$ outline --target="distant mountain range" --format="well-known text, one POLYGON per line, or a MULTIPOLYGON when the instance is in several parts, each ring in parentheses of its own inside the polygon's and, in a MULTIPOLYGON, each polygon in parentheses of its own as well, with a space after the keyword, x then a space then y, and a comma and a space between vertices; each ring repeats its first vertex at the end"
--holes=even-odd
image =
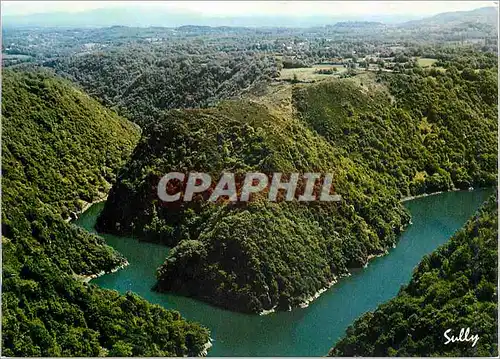
POLYGON ((426 26, 449 25, 466 22, 478 22, 498 25, 498 9, 494 7, 484 7, 469 11, 461 11, 440 13, 434 16, 418 20, 409 21, 404 24, 406 26, 426 26))
POLYGON ((117 25, 139 27, 157 26, 176 27, 186 25, 256 27, 286 27, 308 27, 326 25, 332 25, 338 22, 355 21, 364 21, 381 22, 387 24, 404 24, 410 26, 419 26, 433 23, 475 20, 496 23, 497 11, 496 7, 489 7, 468 11, 452 12, 439 14, 431 17, 422 19, 414 15, 386 15, 382 14, 364 15, 322 16, 308 16, 302 17, 284 16, 236 16, 228 17, 204 15, 200 13, 185 11, 171 11, 163 9, 128 8, 98 9, 74 13, 68 12, 57 12, 34 14, 19 16, 2 16, 2 27, 104 27, 117 25))

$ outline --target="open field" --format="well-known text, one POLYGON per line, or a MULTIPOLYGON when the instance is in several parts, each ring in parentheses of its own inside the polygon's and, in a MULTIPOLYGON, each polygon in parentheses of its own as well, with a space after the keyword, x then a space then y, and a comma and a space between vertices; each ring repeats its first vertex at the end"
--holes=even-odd
POLYGON ((302 68, 282 69, 280 75, 279 79, 284 80, 290 80, 294 78, 294 73, 297 77, 297 80, 302 81, 320 80, 327 79, 347 71, 347 69, 341 65, 314 65, 309 68, 302 68), (335 67, 338 71, 333 74, 318 74, 314 72, 321 69, 330 69, 335 67))
POLYGON ((428 58, 418 58, 417 63, 418 61, 419 66, 424 67, 430 67, 437 61, 436 59, 428 58))

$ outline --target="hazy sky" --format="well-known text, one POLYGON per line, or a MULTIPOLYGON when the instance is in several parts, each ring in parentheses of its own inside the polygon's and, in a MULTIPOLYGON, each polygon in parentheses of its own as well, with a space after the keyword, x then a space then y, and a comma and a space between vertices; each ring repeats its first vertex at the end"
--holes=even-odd
POLYGON ((75 12, 100 8, 123 7, 142 7, 185 10, 192 11, 207 15, 220 15, 224 16, 239 15, 274 15, 278 14, 302 16, 315 15, 341 15, 364 14, 392 14, 430 15, 450 11, 470 10, 481 7, 495 5, 492 1, 202 1, 69 1, 2 1, 2 15, 19 15, 58 11, 75 12))

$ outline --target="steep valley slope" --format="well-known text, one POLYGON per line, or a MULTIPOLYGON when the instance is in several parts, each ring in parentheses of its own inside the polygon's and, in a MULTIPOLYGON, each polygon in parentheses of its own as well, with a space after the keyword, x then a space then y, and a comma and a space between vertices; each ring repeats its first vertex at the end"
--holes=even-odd
POLYGON ((400 290, 395 298, 381 305, 373 312, 366 313, 348 328, 346 336, 340 340, 330 352, 330 356, 420 356, 465 357, 478 356, 485 357, 498 355, 498 293, 497 289, 498 277, 498 207, 497 196, 493 195, 483 206, 473 218, 444 245, 434 252, 424 258, 416 269, 409 284, 400 290), (478 336, 476 341, 458 342, 448 342, 452 336, 458 337, 462 328, 469 328, 470 332, 467 338, 478 336))
POLYGON ((104 243, 103 239, 65 221, 71 212, 79 212, 85 204, 101 198, 115 178, 115 173, 129 157, 140 136, 138 128, 104 107, 71 84, 45 71, 23 72, 4 70, 2 76, 2 354, 6 356, 65 356, 167 356, 198 355, 203 351, 209 335, 208 330, 195 323, 187 322, 177 313, 151 304, 133 293, 124 295, 81 282, 81 278, 110 271, 127 263, 122 256, 104 243))
POLYGON ((351 268, 364 265, 371 256, 381 254, 395 244, 397 235, 409 221, 409 216, 400 203, 402 197, 424 193, 495 184, 497 174, 497 107, 490 94, 497 88, 496 70, 461 71, 451 68, 445 72, 420 69, 385 75, 362 84, 354 79, 333 80, 307 86, 299 85, 292 87, 290 108, 274 109, 271 101, 227 101, 214 108, 199 110, 173 110, 165 112, 145 128, 136 150, 121 172, 98 221, 98 230, 119 234, 130 234, 174 247, 158 272, 157 291, 172 291, 199 298, 219 306, 245 312, 258 312, 272 309, 287 310, 307 302, 317 291, 330 285, 351 268), (339 203, 268 202, 261 197, 245 205, 209 204, 204 201, 187 202, 174 206, 164 206, 157 197, 156 187, 161 176, 172 171, 188 172, 192 171, 207 172, 216 177, 222 172, 333 172, 336 192, 343 197, 339 203))

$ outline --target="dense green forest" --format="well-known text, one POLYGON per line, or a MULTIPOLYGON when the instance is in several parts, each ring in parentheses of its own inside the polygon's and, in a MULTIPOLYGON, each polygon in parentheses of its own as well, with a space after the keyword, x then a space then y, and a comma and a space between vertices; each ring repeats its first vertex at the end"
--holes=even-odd
POLYGON ((82 283, 81 277, 110 271, 126 263, 125 259, 111 248, 100 238, 66 222, 69 213, 81 210, 83 205, 105 194, 117 171, 131 153, 140 133, 136 126, 104 108, 72 85, 46 72, 23 72, 3 71, 2 81, 2 353, 7 356, 117 356, 146 355, 151 356, 198 355, 208 340, 208 331, 197 324, 186 322, 179 314, 148 303, 133 294, 122 295, 82 283))
POLYGON ((478 70, 467 67, 461 72, 451 65, 446 72, 414 68, 395 74, 381 74, 374 85, 368 78, 360 79, 362 87, 346 81, 322 83, 317 86, 304 88, 293 93, 295 104, 302 119, 355 162, 373 169, 380 181, 399 192, 399 196, 405 196, 449 190, 453 188, 466 189, 472 186, 491 186, 496 184, 497 168, 497 105, 496 94, 498 83, 496 68, 478 70))
POLYGON ((349 159, 336 156, 336 149, 297 119, 274 115, 263 105, 246 101, 230 101, 212 109, 202 110, 170 111, 144 130, 143 136, 130 162, 126 165, 111 193, 97 225, 99 230, 121 234, 130 233, 146 239, 176 246, 159 272, 158 290, 172 290, 201 297, 215 304, 241 311, 256 312, 276 306, 282 309, 297 306, 337 277, 346 273, 348 268, 363 266, 369 255, 381 253, 395 243, 395 236, 409 221, 408 215, 395 196, 388 196, 384 188, 373 179, 369 171, 355 166, 349 159), (174 170, 207 171, 215 176, 225 169, 244 174, 247 170, 304 172, 311 170, 333 171, 338 179, 335 190, 346 198, 341 204, 319 203, 310 206, 296 203, 270 203, 266 201, 254 201, 247 206, 211 205, 206 202, 189 202, 179 207, 162 206, 156 194, 157 181, 166 173, 174 170))
POLYGON ((468 357, 472 356, 493 357, 498 355, 498 326, 497 322, 498 310, 498 293, 497 289, 498 273, 498 204, 496 196, 492 196, 472 219, 444 245, 434 252, 424 258, 416 269, 409 284, 401 289, 395 298, 359 318, 347 331, 347 335, 336 344, 329 354, 335 356, 445 356, 468 357), (476 345, 472 346, 472 342, 447 343, 443 333, 452 328, 452 334, 458 337, 461 328, 470 328, 470 333, 480 335, 476 345))
POLYGON ((120 234, 130 234, 175 247, 158 273, 158 290, 169 290, 198 297, 227 308, 255 312, 276 307, 283 310, 296 306, 351 268, 364 265, 370 256, 382 253, 394 243, 397 234, 408 222, 408 216, 399 202, 402 197, 452 189, 494 185, 496 181, 497 138, 496 103, 491 101, 498 87, 494 69, 458 71, 451 67, 444 72, 416 67, 394 74, 383 74, 322 82, 318 84, 293 86, 291 99, 293 110, 288 112, 253 101, 227 101, 215 108, 203 110, 175 110, 164 113, 145 129, 136 151, 112 190, 98 224, 99 230, 120 234), (224 171, 245 172, 250 170, 291 172, 330 171, 335 173, 335 191, 343 196, 342 203, 326 206, 321 204, 305 206, 294 203, 271 204, 258 200, 246 206, 237 205, 211 206, 203 202, 175 207, 162 205, 156 195, 156 186, 160 177, 171 171, 204 171, 216 176, 224 171), (406 85, 412 91, 411 104, 407 101, 406 85))
MULTIPOLYGON (((462 13, 448 13, 395 25, 371 21, 345 21, 306 28, 180 26, 176 28, 114 26, 107 28, 2 28, 2 354, 6 356, 198 356, 205 351, 210 332, 204 326, 182 319, 181 314, 152 304, 132 293, 120 294, 88 283, 89 278, 127 266, 127 261, 99 237, 69 223, 93 202, 109 197, 96 225, 99 231, 163 244, 171 248, 165 261, 158 269, 155 290, 193 297, 227 309, 250 313, 272 310, 289 310, 309 302, 314 295, 393 246, 411 218, 400 199, 426 193, 497 185, 498 138, 497 10, 490 7, 462 13), (261 193, 248 203, 209 203, 200 199, 165 206, 157 197, 158 180, 170 171, 202 171, 217 179, 222 172, 333 173, 334 191, 342 196, 341 202, 268 202, 261 193)), ((496 236, 494 199, 448 244, 423 260, 412 280, 395 299, 362 317, 329 354, 341 355, 496 355, 496 236), (447 327, 470 326, 481 338, 476 347, 446 346, 437 341, 447 327)))
POLYGON ((233 51, 219 52, 214 50, 196 51, 192 49, 187 51, 183 45, 169 50, 166 56, 164 47, 137 44, 117 49, 111 52, 100 52, 74 57, 70 57, 45 65, 53 66, 56 70, 82 85, 88 93, 101 99, 107 106, 115 106, 118 111, 135 122, 142 125, 158 116, 158 109, 204 107, 215 104, 219 100, 239 95, 256 83, 268 80, 278 74, 275 61, 272 57, 250 51, 233 51))
POLYGON ((4 120, 3 129, 3 185, 11 190, 4 194, 3 199, 9 203, 28 195, 38 198, 40 202, 51 206, 58 213, 67 218, 71 211, 79 211, 85 202, 91 202, 105 195, 114 179, 115 171, 121 167, 132 151, 140 135, 138 128, 100 105, 70 83, 54 77, 49 71, 17 72, 5 70, 3 80, 2 116, 4 120))

